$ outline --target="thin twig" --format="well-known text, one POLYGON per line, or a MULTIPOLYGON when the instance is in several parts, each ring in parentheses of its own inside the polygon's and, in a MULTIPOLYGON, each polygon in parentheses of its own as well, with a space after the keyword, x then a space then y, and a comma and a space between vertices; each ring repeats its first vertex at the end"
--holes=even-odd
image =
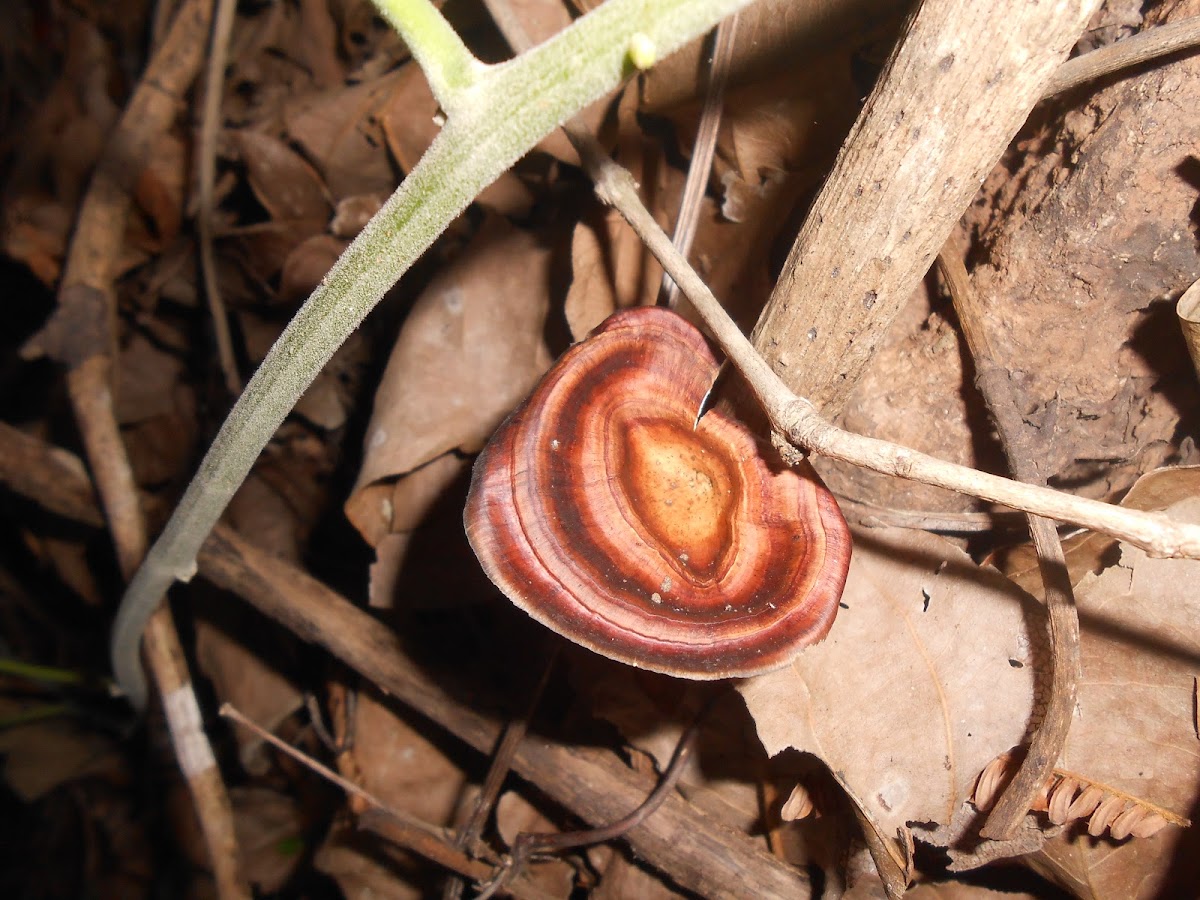
MULTIPOLYGON (((731 66, 739 16, 735 14, 721 21, 715 31, 712 54, 709 64, 705 98, 673 234, 673 244, 683 258, 689 257, 699 222, 703 199, 711 173, 712 163, 722 115, 725 91, 731 66)), ((671 308, 676 306, 679 290, 675 282, 664 271, 661 291, 663 304, 671 308)))
POLYGON ((1154 27, 1104 47, 1091 51, 1064 63, 1055 71, 1041 99, 1050 98, 1117 71, 1144 64, 1168 55, 1193 50, 1200 44, 1200 15, 1154 27))
POLYGON ((486 900, 508 884, 535 855, 557 853, 570 849, 602 843, 618 838, 638 826, 657 810, 675 788, 694 750, 701 724, 720 695, 715 693, 702 708, 680 737, 668 766, 654 790, 636 809, 612 824, 597 828, 570 832, 550 833, 521 832, 515 840, 510 860, 499 877, 477 896, 477 900, 486 900))
MULTIPOLYGON (((990 814, 980 834, 998 840, 1010 840, 1063 753, 1074 712, 1081 664, 1078 613, 1062 546, 1052 520, 1030 514, 1029 525, 1038 560, 1046 599, 1051 649, 1051 689, 1046 711, 1017 772, 990 814)), ((1038 449, 1020 413, 1019 400, 1006 368, 1002 366, 989 339, 982 301, 973 289, 956 241, 953 236, 939 254, 938 265, 951 295, 960 326, 975 365, 976 382, 988 408, 1012 473, 1026 483, 1045 483, 1036 463, 1038 449)))
MULTIPOLYGON (((113 372, 117 346, 115 272, 131 207, 132 186, 149 159, 152 144, 174 121, 182 98, 199 71, 211 10, 210 0, 189 0, 180 6, 161 45, 157 48, 106 145, 81 206, 59 290, 59 306, 47 327, 30 343, 68 365, 68 393, 109 527, 121 573, 129 580, 146 555, 147 538, 135 480, 114 413, 113 372)), ((149 667, 158 686, 175 754, 186 780, 209 851, 218 892, 222 898, 249 898, 251 892, 242 876, 230 802, 203 729, 186 662, 168 608, 158 609, 147 625, 144 646, 149 667)))
MULTIPOLYGON (((479 838, 489 815, 510 772, 513 757, 527 732, 529 723, 543 695, 551 673, 557 661, 561 644, 556 643, 544 665, 538 681, 523 712, 508 723, 494 752, 481 790, 466 821, 458 831, 454 844, 456 849, 468 851, 479 838)), ((443 890, 443 900, 457 900, 461 897, 464 884, 461 878, 454 877, 448 880, 443 890)))
POLYGON ((246 716, 229 703, 223 703, 219 710, 220 715, 237 723, 261 739, 351 795, 363 801, 379 818, 369 819, 369 823, 378 823, 380 818, 387 820, 386 837, 395 843, 476 882, 486 880, 494 874, 494 867, 468 857, 456 843, 454 834, 446 829, 439 828, 387 805, 372 793, 284 741, 246 716))
MULTIPOLYGON (((1133 510, 1019 482, 943 461, 900 445, 847 432, 825 421, 808 401, 793 394, 755 350, 697 274, 674 249, 669 238, 641 203, 632 177, 592 142, 581 140, 576 145, 602 200, 618 209, 694 305, 717 342, 745 378, 771 422, 785 456, 798 459, 795 448, 837 459, 879 472, 943 488, 1110 535, 1145 550, 1154 557, 1200 558, 1200 526, 1173 521, 1166 516, 1133 510)), ((574 142, 581 136, 567 129, 574 142)))
POLYGON ((198 162, 199 178, 197 215, 200 259, 203 281, 216 341, 220 365, 230 397, 237 397, 243 387, 237 368, 227 313, 220 290, 213 247, 214 194, 217 134, 221 126, 224 76, 230 38, 236 10, 237 0, 216 0, 216 13, 213 25, 204 97, 198 162))

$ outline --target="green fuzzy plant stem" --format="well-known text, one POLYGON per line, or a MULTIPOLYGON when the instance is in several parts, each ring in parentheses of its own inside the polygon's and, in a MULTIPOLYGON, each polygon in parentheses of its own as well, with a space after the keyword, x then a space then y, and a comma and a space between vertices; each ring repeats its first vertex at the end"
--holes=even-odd
POLYGON ((195 572, 198 551, 271 436, 326 362, 386 292, 478 194, 555 127, 615 87, 636 68, 696 38, 750 0, 610 0, 545 43, 502 65, 485 66, 475 60, 428 0, 376 0, 384 14, 401 32, 449 115, 448 123, 404 182, 347 249, 278 339, 228 416, 168 524, 128 586, 114 625, 111 652, 116 678, 135 707, 144 707, 147 692, 139 654, 142 631, 174 580, 188 580, 195 572))

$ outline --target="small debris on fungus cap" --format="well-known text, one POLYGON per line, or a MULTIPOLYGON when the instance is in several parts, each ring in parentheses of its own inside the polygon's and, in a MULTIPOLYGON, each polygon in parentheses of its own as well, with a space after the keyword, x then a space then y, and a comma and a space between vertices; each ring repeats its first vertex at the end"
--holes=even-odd
POLYGON ((697 680, 754 675, 782 666, 803 647, 823 639, 834 621, 850 559, 851 537, 834 499, 810 467, 781 468, 768 449, 739 422, 717 410, 707 413, 692 427, 719 366, 701 332, 673 312, 658 307, 619 311, 558 361, 527 400, 503 423, 477 461, 465 514, 466 533, 488 576, 512 602, 552 630, 603 655, 645 669, 697 680))

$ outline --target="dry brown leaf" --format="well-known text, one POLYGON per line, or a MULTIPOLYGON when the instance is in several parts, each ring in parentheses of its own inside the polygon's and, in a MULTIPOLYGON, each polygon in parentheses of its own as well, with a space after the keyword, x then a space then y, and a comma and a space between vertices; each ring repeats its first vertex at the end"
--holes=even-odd
POLYGON ((893 528, 858 533, 841 611, 826 642, 803 651, 787 668, 745 681, 740 687, 764 745, 773 756, 789 746, 821 757, 884 840, 908 833, 909 823, 948 823, 971 794, 976 777, 991 758, 1023 739, 1033 715, 1035 634, 1041 634, 1041 615, 1034 602, 994 570, 977 567, 958 548, 935 536, 893 528))
POLYGON ((323 175, 328 189, 334 200, 349 196, 370 193, 391 194, 398 180, 384 147, 385 139, 377 118, 399 77, 398 73, 391 73, 376 81, 334 90, 308 98, 284 114, 288 134, 302 146, 307 156, 323 175))
POLYGON ((334 236, 347 240, 355 238, 370 219, 382 206, 387 197, 378 194, 367 194, 347 197, 339 200, 333 218, 330 223, 329 230, 334 236))
POLYGON ((565 302, 565 314, 572 337, 581 340, 617 309, 653 303, 659 289, 661 270, 646 251, 640 240, 620 214, 610 209, 576 223, 571 250, 573 278, 565 302))
POLYGON ((366 452, 355 488, 346 504, 347 515, 365 536, 377 535, 380 516, 391 522, 390 489, 383 493, 363 489, 405 474, 448 452, 476 453, 505 415, 525 396, 550 362, 543 334, 549 304, 550 254, 533 236, 492 217, 453 264, 442 269, 422 295, 402 328, 375 397, 373 417, 366 433, 366 452))
POLYGON ((906 900, 1036 900, 1045 895, 1029 893, 995 890, 978 885, 952 881, 920 884, 904 894, 906 900))
POLYGON ((178 356, 162 349, 143 334, 135 332, 120 352, 114 401, 116 418, 120 425, 129 425, 147 419, 172 414, 177 408, 176 389, 184 374, 184 363, 178 356))
POLYGON ((434 825, 450 825, 467 778, 462 770, 427 737, 394 712, 387 703, 373 694, 364 692, 359 695, 351 733, 354 743, 350 753, 361 776, 361 785, 387 806, 434 825))
MULTIPOLYGON (((206 619, 196 621, 195 649, 198 666, 211 683, 218 701, 230 703, 269 732, 273 732, 284 720, 303 705, 303 695, 293 682, 265 659, 260 633, 264 622, 255 614, 244 615, 245 607, 233 607, 222 604, 222 626, 217 628, 206 619)), ((245 729, 236 729, 234 733, 239 749, 239 759, 247 771, 256 775, 264 775, 269 767, 269 756, 265 751, 263 739, 245 729)))
MULTIPOLYGON (((1200 751, 1193 725, 1194 677, 1200 669, 1200 639, 1195 624, 1200 621, 1200 561, 1151 559, 1141 551, 1122 545, 1120 562, 1098 576, 1087 575, 1076 589, 1082 628, 1083 676, 1080 683, 1078 708, 1061 761, 1062 767, 1189 818, 1200 800, 1200 751)), ((1110 839, 1093 840, 1076 828, 1048 842, 1033 862, 1081 897, 1109 898, 1183 896, 1200 881, 1200 833, 1194 828, 1167 827, 1151 837, 1117 844, 1110 839)), ((1129 802, 1119 796, 1105 810, 1103 800, 1088 821, 1092 831, 1115 828, 1129 802)), ((1200 522, 1200 500, 1190 499, 1171 508, 1171 516, 1200 522)))
POLYGON ((3 221, 0 245, 7 256, 26 265, 39 280, 50 289, 57 285, 67 241, 72 225, 72 210, 40 192, 31 192, 14 198, 6 204, 2 212, 3 221))
MULTIPOLYGON (((517 791, 505 791, 498 799, 495 809, 496 829, 502 841, 511 848, 520 833, 550 834, 560 830, 517 791)), ((527 866, 525 870, 534 883, 549 895, 564 898, 570 897, 574 876, 574 868, 564 859, 553 857, 527 866)))
MULTIPOLYGON (((446 492, 461 477, 468 467, 467 460, 455 454, 443 454, 391 484, 379 483, 364 489, 364 507, 380 512, 378 519, 364 520, 357 524, 364 529, 363 536, 375 549, 376 558, 369 568, 369 605, 378 608, 393 608, 403 568, 417 528, 446 492), (381 502, 365 502, 378 498, 381 502)), ((451 601, 449 594, 443 591, 442 595, 447 603, 451 601)))
POLYGON ((294 248, 284 261, 280 276, 280 284, 277 296, 281 301, 292 303, 301 301, 309 296, 335 262, 347 245, 346 241, 328 234, 318 234, 308 238, 294 248))
POLYGON ((261 786, 234 786, 229 793, 233 807, 239 855, 244 877, 261 892, 272 893, 280 890, 303 858, 306 825, 296 800, 286 794, 261 786))
MULTIPOLYGON (((1157 469, 1141 476, 1119 504, 1123 507, 1145 511, 1161 510, 1190 497, 1200 494, 1200 466, 1157 469)), ((1099 573, 1107 557, 1115 550, 1118 541, 1106 535, 1090 532, 1083 532, 1063 542, 1064 551, 1072 584, 1077 584, 1089 572, 1099 573)), ((1035 550, 1027 543, 994 555, 994 563, 1012 580, 1035 596, 1041 597, 1043 588, 1035 550)))
POLYGON ((408 173, 414 168, 441 128, 438 119, 440 108, 420 67, 413 62, 402 67, 391 81, 387 95, 379 113, 379 121, 390 152, 403 172, 408 173))
POLYGON ((430 894, 420 886, 426 881, 420 877, 421 864, 404 858, 397 852, 380 851, 378 841, 351 826, 345 824, 331 829, 314 858, 315 868, 335 880, 343 896, 355 900, 372 900, 377 897, 392 900, 425 900, 430 894))
MULTIPOLYGON (((3 759, 3 778, 9 789, 25 803, 33 803, 67 782, 84 777, 98 775, 120 781, 122 764, 117 748, 112 741, 94 730, 85 730, 66 718, 32 723, 0 730, 0 755, 3 759)), ((22 704, 5 699, 0 709, 5 716, 15 716, 23 711, 22 704)))
POLYGON ((269 134, 244 129, 233 133, 232 138, 247 169, 247 177, 253 193, 273 220, 307 219, 320 220, 328 217, 331 207, 323 181, 315 169, 283 141, 269 134))
MULTIPOLYGON (((324 235, 327 223, 325 219, 309 219, 305 220, 277 220, 252 226, 241 230, 227 241, 236 249, 234 254, 250 280, 258 286, 258 293, 274 299, 274 292, 270 286, 285 264, 292 256, 298 246, 313 236, 324 235)), ((252 292, 246 291, 230 299, 246 299, 253 296, 252 292)), ((220 276, 223 286, 228 285, 231 278, 223 271, 220 276)), ((224 258, 218 257, 218 265, 224 258)), ((226 242, 222 241, 219 246, 224 246, 226 242)))
POLYGON ((138 176, 134 189, 134 197, 138 205, 146 215, 153 231, 153 239, 146 248, 159 253, 174 241, 182 224, 184 195, 188 177, 187 166, 187 149, 183 141, 174 135, 168 133, 159 136, 154 145, 152 155, 138 176))

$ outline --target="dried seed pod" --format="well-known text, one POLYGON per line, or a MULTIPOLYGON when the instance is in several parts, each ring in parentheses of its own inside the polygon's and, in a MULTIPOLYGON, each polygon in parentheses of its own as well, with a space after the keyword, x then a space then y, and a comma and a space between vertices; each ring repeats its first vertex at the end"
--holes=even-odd
POLYGON ((1128 801, 1122 797, 1110 794, 1104 798, 1090 817, 1088 825, 1088 833, 1094 837, 1098 837, 1104 833, 1125 808, 1128 801))
MULTIPOLYGON (((1114 839, 1151 836, 1168 824, 1188 827, 1190 821, 1141 798, 1129 796, 1111 787, 1089 781, 1079 774, 1057 769, 1046 781, 1031 804, 1030 811, 1045 812, 1053 825, 1063 825, 1089 817, 1088 833, 1097 838, 1107 832, 1114 839)), ((987 810, 1011 779, 1019 755, 1013 751, 1007 751, 991 761, 980 774, 973 795, 973 801, 978 808, 987 810)))
POLYGON ((1005 753, 998 756, 988 763, 979 775, 972 797, 972 801, 979 810, 990 810, 1011 777, 1011 768, 1013 761, 1012 753, 1005 753))
POLYGON ((1131 835, 1136 827, 1147 814, 1147 809, 1132 804, 1122 812, 1114 819, 1109 827, 1110 836, 1115 840, 1122 840, 1131 835))
POLYGON ((643 308, 617 313, 561 358, 521 407, 501 426, 477 461, 465 515, 466 533, 489 578, 517 605, 550 629, 603 655, 642 668, 693 679, 713 679, 758 674, 781 666, 807 645, 824 638, 835 616, 850 560, 850 534, 832 496, 809 467, 784 469, 744 425, 717 410, 696 419, 719 368, 703 336, 681 317, 664 309, 643 308))
POLYGON ((787 822, 803 819, 812 814, 815 808, 810 792, 803 783, 797 783, 781 808, 780 813, 781 820, 787 822))
POLYGON ((1068 776, 1061 778, 1051 791, 1047 812, 1050 820, 1053 824, 1061 825, 1068 821, 1068 815, 1070 806, 1080 785, 1078 781, 1068 776))
POLYGON ((1070 806, 1067 813, 1067 822, 1089 816, 1093 813, 1105 795, 1105 791, 1100 787, 1094 784, 1088 784, 1070 806))
POLYGON ((1133 825, 1131 831, 1132 836, 1139 838, 1147 838, 1154 835, 1169 823, 1164 817, 1156 813, 1150 812, 1133 825))

